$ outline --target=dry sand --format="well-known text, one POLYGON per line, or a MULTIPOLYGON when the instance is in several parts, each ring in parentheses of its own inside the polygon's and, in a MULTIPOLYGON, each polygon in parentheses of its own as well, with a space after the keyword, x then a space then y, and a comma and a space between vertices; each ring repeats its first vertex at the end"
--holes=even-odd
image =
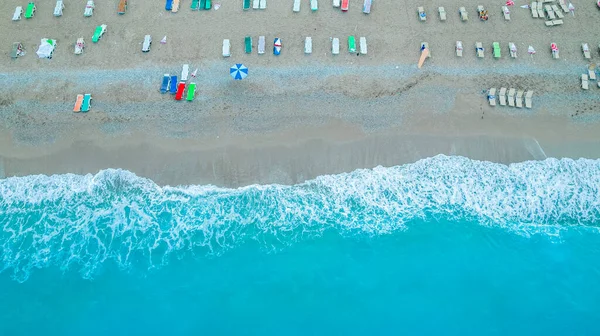
MULTIPOLYGON (((241 11, 241 1, 223 1, 219 10, 192 12, 186 0, 177 15, 164 11, 164 3, 131 0, 128 13, 120 17, 115 10, 117 1, 98 1, 93 18, 83 18, 84 0, 67 2, 63 17, 53 18, 54 1, 39 2, 35 18, 12 23, 9 16, 0 23, 0 49, 6 61, 0 62, 0 173, 5 176, 65 173, 94 173, 103 168, 124 168, 163 184, 211 184, 235 186, 257 183, 295 183, 321 175, 380 165, 392 166, 439 154, 458 155, 504 163, 552 157, 600 158, 600 89, 581 91, 578 80, 588 64, 582 57, 580 44, 587 41, 593 49, 593 62, 599 59, 594 23, 598 14, 593 3, 579 5, 575 17, 567 16, 563 27, 545 27, 542 19, 532 19, 528 10, 512 7, 512 22, 504 22, 500 8, 504 1, 424 1, 418 4, 381 0, 375 2, 370 16, 361 13, 362 1, 352 0, 348 14, 332 9, 330 1, 320 1, 320 11, 311 14, 308 1, 303 1, 301 13, 291 13, 292 1, 269 1, 267 11, 241 11), (199 94, 194 102, 177 102, 157 92, 163 73, 179 74, 182 62, 199 69, 199 94), (534 110, 487 106, 484 89, 503 86, 535 90, 534 110), (270 42, 277 35, 285 44, 281 56, 243 54, 243 36, 265 35, 270 42), (369 56, 356 56, 343 51, 337 56, 330 55, 330 36, 344 39, 350 34, 368 37, 369 56), (92 92, 94 99, 93 111, 84 115, 70 112, 76 93, 92 92), (41 37, 56 38, 59 44, 53 60, 40 59, 34 54, 41 37), (251 69, 249 78, 235 82, 227 75, 230 64, 241 61, 251 69), (433 56, 421 71, 415 68, 421 41, 428 41, 433 56), (13 41, 24 42, 28 55, 11 61, 8 56, 13 41), (107 23, 109 32, 97 45, 90 42, 93 28, 107 23), (82 56, 73 55, 72 43, 82 35, 88 44, 82 56), (220 56, 223 37, 232 40, 232 58, 223 60, 220 56), (492 13, 489 22, 478 21, 474 10, 481 3, 492 13), (150 54, 139 51, 144 34, 152 34, 154 42, 150 54), (487 47, 485 60, 477 59, 472 47, 479 40, 487 47), (503 59, 491 59, 491 42, 502 43, 503 59), (424 5, 430 16, 425 24, 417 20, 416 5, 424 5), (561 60, 550 59, 549 43, 556 42, 561 49, 561 60), (303 55, 304 36, 313 37, 313 55, 303 55), (468 7, 470 22, 461 23, 456 12, 459 6, 468 7), (465 50, 462 60, 454 56, 454 41, 462 39, 465 50), (508 41, 518 44, 519 59, 508 58, 508 41), (438 21, 437 6, 445 6, 449 20, 438 21), (533 58, 525 54, 530 43, 539 51, 533 58), (158 43, 165 34, 169 37, 166 46, 158 43)), ((0 10, 12 14, 16 5, 25 5, 12 0, 0 3, 0 10)))

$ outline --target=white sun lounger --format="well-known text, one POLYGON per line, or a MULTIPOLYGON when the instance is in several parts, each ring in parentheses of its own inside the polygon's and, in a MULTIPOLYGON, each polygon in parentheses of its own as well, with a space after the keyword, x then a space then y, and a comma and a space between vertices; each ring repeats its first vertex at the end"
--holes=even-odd
POLYGON ((14 21, 18 21, 20 20, 23 13, 23 9, 22 6, 17 6, 15 9, 12 20, 14 21))
POLYGON ((151 35, 145 35, 142 47, 142 52, 149 52, 150 50, 151 45, 152 41, 151 35))
POLYGON ((459 13, 462 21, 468 21, 468 13, 465 8, 466 7, 460 7, 459 9, 459 13))
POLYGON ((365 55, 367 54, 367 44, 366 37, 360 37, 359 42, 360 54, 365 55))
POLYGON ((555 20, 556 18, 556 17, 552 8, 550 5, 545 5, 544 7, 547 14, 547 18, 550 20, 555 20))
POLYGON ((56 5, 54 11, 54 16, 59 17, 63 15, 64 4, 62 0, 58 0, 56 3, 56 5))
POLYGON ((496 106, 496 98, 495 93, 496 95, 496 89, 494 88, 490 88, 488 92, 488 99, 490 106, 496 106))
POLYGON ((340 6, 340 2, 342 1, 338 0, 333 0, 333 7, 335 8, 339 8, 340 6))
POLYGON ((553 10, 555 15, 560 19, 562 19, 564 18, 564 14, 562 12, 558 7, 557 5, 553 5, 551 6, 553 10))
POLYGON ((299 12, 300 10, 300 0, 294 0, 293 7, 293 12, 299 12))
POLYGON ((265 36, 259 36, 257 50, 258 48, 258 54, 261 55, 265 53, 265 47, 266 43, 265 40, 265 36))
POLYGON ((318 0, 310 0, 311 10, 312 11, 317 11, 318 9, 318 0))
POLYGON ((525 107, 531 109, 532 107, 532 99, 533 91, 530 90, 526 92, 525 97, 525 107))
POLYGON ((267 4, 267 0, 260 0, 259 9, 263 10, 266 9, 267 4))
POLYGON ((510 12, 508 8, 508 6, 502 6, 502 10, 503 12, 504 18, 506 21, 510 21, 510 12))
POLYGON ((456 56, 458 57, 462 57, 463 49, 462 41, 456 41, 456 56))
POLYGON ((423 7, 418 7, 418 14, 421 22, 422 21, 426 21, 426 13, 423 7))
POLYGON ((173 13, 177 13, 179 9, 180 4, 180 0, 173 0, 172 4, 172 8, 171 12, 173 13))
POLYGON ((499 102, 501 106, 506 106, 506 88, 502 87, 499 92, 499 102))
POLYGON ((559 0, 559 4, 564 13, 569 13, 569 10, 567 5, 565 1, 566 0, 559 0))
POLYGON ((484 57, 484 49, 482 43, 483 42, 476 42, 476 53, 477 57, 482 58, 484 57))
POLYGON ((518 108, 522 108, 523 106, 523 95, 524 91, 523 90, 519 90, 517 91, 516 100, 516 107, 518 108))
POLYGON ((333 38, 332 41, 332 54, 334 55, 338 55, 339 53, 339 38, 333 38))
POLYGON ((596 80, 596 75, 595 71, 594 66, 590 66, 588 69, 588 76, 590 80, 596 80))
POLYGON ((514 107, 515 105, 515 91, 517 91, 513 88, 510 88, 508 92, 508 97, 507 95, 508 102, 508 106, 514 107))
POLYGON ((538 6, 537 2, 533 1, 531 5, 531 9, 532 17, 534 18, 538 18, 539 16, 538 17, 537 4, 538 6))
POLYGON ((366 14, 370 14, 371 10, 372 2, 372 0, 364 0, 363 5, 363 13, 366 14))
POLYGON ((259 9, 260 1, 261 0, 253 0, 253 9, 259 9))
POLYGON ((582 43, 582 51, 585 59, 590 59, 591 57, 590 48, 589 50, 589 45, 586 43, 582 43))
POLYGON ((545 19, 545 17, 543 7, 543 2, 539 1, 537 7, 538 17, 541 19, 545 19))
POLYGON ((92 0, 88 1, 87 2, 84 12, 84 17, 90 17, 93 15, 93 11, 95 6, 94 5, 94 1, 90 1, 92 0))
POLYGON ((82 54, 85 47, 85 43, 83 37, 81 37, 77 39, 74 49, 74 54, 78 55, 82 54))
POLYGON ((446 21, 446 13, 444 7, 439 7, 438 9, 441 22, 442 21, 446 21))
POLYGON ((513 58, 517 58, 517 49, 515 44, 511 42, 509 44, 509 52, 511 57, 513 58))
POLYGON ((550 21, 546 21, 545 24, 547 26, 556 26, 561 25, 563 24, 563 20, 554 20, 550 21))
POLYGON ((183 64, 181 76, 180 80, 183 82, 187 81, 188 80, 189 70, 189 64, 183 64))
POLYGON ((231 55, 230 50, 231 46, 230 41, 229 39, 224 39, 223 41, 222 52, 222 56, 225 57, 230 57, 231 55))
POLYGON ((588 75, 586 74, 582 74, 581 77, 581 85, 582 89, 587 90, 589 89, 589 82, 588 75))
POLYGON ((312 52, 312 38, 310 37, 306 37, 305 40, 304 49, 304 53, 307 54, 311 54, 312 52))

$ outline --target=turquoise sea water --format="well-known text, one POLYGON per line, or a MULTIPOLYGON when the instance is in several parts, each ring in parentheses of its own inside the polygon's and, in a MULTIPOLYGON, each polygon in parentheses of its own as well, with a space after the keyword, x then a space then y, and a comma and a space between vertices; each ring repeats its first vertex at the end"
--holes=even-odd
POLYGON ((325 176, 294 186, 271 185, 226 189, 209 186, 159 187, 151 181, 122 170, 104 170, 95 175, 32 176, 0 180, 0 335, 159 335, 308 335, 324 334, 495 335, 600 335, 600 160, 548 160, 507 166, 457 157, 439 156, 408 165, 325 176))

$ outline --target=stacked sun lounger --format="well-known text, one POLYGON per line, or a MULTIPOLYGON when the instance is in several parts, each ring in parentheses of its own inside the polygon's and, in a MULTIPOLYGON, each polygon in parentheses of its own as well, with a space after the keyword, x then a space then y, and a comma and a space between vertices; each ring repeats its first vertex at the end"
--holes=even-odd
POLYGON ((359 41, 360 53, 360 54, 365 55, 367 54, 367 44, 366 37, 360 37, 359 41))
POLYGON ((462 21, 468 21, 468 13, 465 8, 466 7, 460 7, 459 10, 460 17, 462 21))
POLYGON ((446 21, 446 13, 444 7, 438 7, 438 10, 441 22, 442 21, 446 21))
POLYGON ((307 37, 305 38, 304 53, 307 54, 311 54, 312 52, 312 37, 307 37))
POLYGON ((257 48, 257 53, 260 55, 264 54, 265 52, 266 41, 265 36, 259 36, 257 48))
MULTIPOLYGON (((253 0, 252 4, 252 8, 255 9, 266 9, 266 0, 253 0)), ((244 10, 248 8, 245 8, 246 4, 245 3, 246 1, 244 0, 244 10)), ((248 4, 249 6, 249 2, 248 0, 248 4)))
POLYGON ((340 43, 339 42, 339 38, 332 38, 332 54, 334 55, 338 55, 339 53, 339 47, 340 43))
POLYGON ((231 46, 230 41, 229 39, 225 39, 223 40, 222 55, 224 57, 230 57, 231 55, 230 48, 231 46))
POLYGON ((507 89, 503 87, 501 87, 499 93, 499 104, 502 106, 506 106, 506 91, 507 89))
MULTIPOLYGON (((363 7, 363 13, 368 14, 370 13, 372 4, 372 0, 364 0, 363 7)), ((335 4, 334 2, 334 6, 335 8, 335 4)), ((339 4, 339 1, 338 2, 339 4)))
POLYGON ((293 12, 299 12, 300 10, 300 0, 294 0, 293 7, 293 12))
POLYGON ((58 0, 56 3, 56 5, 54 11, 54 15, 55 17, 59 17, 63 15, 63 9, 65 8, 64 4, 62 0, 58 0))
POLYGON ((589 89, 589 79, 587 74, 582 74, 581 77, 581 85, 582 89, 587 90, 589 89))

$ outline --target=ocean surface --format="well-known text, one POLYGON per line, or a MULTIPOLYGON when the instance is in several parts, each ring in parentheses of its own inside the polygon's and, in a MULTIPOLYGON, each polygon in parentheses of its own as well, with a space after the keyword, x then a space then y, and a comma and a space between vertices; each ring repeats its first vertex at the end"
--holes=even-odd
POLYGON ((235 189, 201 186, 161 187, 128 171, 111 169, 92 175, 27 176, 0 180, 0 335, 475 335, 600 335, 600 160, 551 159, 508 165, 474 161, 461 157, 438 156, 407 165, 325 176, 294 186, 256 185, 235 189))

